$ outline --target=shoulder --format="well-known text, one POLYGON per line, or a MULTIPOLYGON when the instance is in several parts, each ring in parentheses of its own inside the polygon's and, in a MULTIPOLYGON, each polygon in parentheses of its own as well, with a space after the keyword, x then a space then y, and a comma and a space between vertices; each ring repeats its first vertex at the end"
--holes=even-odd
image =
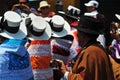
POLYGON ((84 53, 84 55, 91 57, 96 57, 96 58, 105 56, 106 57, 108 56, 106 54, 108 53, 104 52, 106 51, 101 48, 102 47, 91 45, 93 46, 90 46, 83 51, 84 53))

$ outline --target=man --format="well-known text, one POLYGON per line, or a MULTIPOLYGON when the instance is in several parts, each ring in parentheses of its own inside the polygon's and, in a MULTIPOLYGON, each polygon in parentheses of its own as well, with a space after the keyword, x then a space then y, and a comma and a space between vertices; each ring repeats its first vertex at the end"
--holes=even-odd
POLYGON ((39 12, 40 10, 40 16, 44 18, 48 17, 49 18, 55 15, 55 12, 51 11, 50 10, 50 6, 52 5, 48 4, 48 2, 44 0, 42 1, 40 1, 38 9, 39 12))
POLYGON ((95 17, 98 13, 97 9, 99 5, 100 4, 96 1, 94 0, 93 0, 89 1, 89 2, 84 4, 86 7, 87 11, 84 15, 94 16, 95 17))
POLYGON ((114 80, 113 73, 111 66, 110 60, 109 59, 108 54, 102 45, 97 41, 96 40, 96 39, 99 35, 102 31, 103 32, 104 27, 101 20, 99 20, 89 16, 81 16, 80 18, 80 22, 78 26, 76 27, 78 31, 78 38, 79 44, 82 48, 82 51, 80 52, 75 60, 76 61, 71 61, 75 63, 71 63, 73 64, 72 72, 68 72, 66 67, 62 61, 58 60, 57 61, 61 63, 61 65, 60 70, 63 75, 64 73, 64 76, 65 80, 114 80))
POLYGON ((35 13, 33 14, 38 15, 37 10, 33 8, 30 8, 28 3, 30 2, 27 0, 19 0, 18 4, 14 4, 11 10, 16 12, 21 15, 25 16, 26 14, 26 16, 30 13, 35 13))
MULTIPOLYGON (((96 18, 97 13, 98 14, 102 14, 99 12, 98 13, 99 3, 97 0, 90 0, 89 2, 84 4, 86 6, 87 12, 83 14, 85 15, 90 16, 91 16, 95 18, 96 18)), ((111 36, 109 32, 110 29, 108 21, 106 21, 106 27, 107 25, 105 32, 105 34, 100 34, 97 39, 104 47, 108 48, 112 40, 111 36)), ((107 20, 107 19, 106 18, 106 20, 107 20)))
POLYGON ((115 80, 120 80, 120 22, 119 24, 120 19, 120 15, 119 14, 115 14, 115 15, 118 20, 119 21, 114 22, 116 21, 111 22, 110 29, 110 33, 113 39, 113 42, 112 40, 110 47, 109 45, 109 49, 111 52, 110 56, 109 56, 111 61, 114 74, 115 80))

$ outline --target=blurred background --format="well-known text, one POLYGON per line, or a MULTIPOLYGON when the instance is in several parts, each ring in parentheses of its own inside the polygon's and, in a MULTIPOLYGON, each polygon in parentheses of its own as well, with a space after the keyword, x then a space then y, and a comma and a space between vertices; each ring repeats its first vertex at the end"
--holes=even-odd
MULTIPOLYGON (((120 0, 97 0, 99 3, 100 4, 98 10, 99 12, 104 14, 109 21, 110 22, 114 20, 114 21, 117 20, 115 16, 113 15, 117 13, 118 14, 120 14, 120 0)), ((66 11, 68 6, 70 5, 75 6, 75 7, 80 8, 81 12, 81 16, 86 10, 86 9, 84 5, 84 3, 88 2, 90 0, 62 0, 63 4, 63 10, 66 11)), ((11 10, 13 4, 17 3, 18 0, 0 0, 0 16, 2 16, 5 11, 10 10, 11 10)), ((29 0, 30 4, 30 6, 31 6, 37 9, 39 5, 39 2, 42 0, 29 0)), ((54 11, 55 11, 55 4, 56 0, 47 0, 50 5, 51 3, 51 10, 54 11)))

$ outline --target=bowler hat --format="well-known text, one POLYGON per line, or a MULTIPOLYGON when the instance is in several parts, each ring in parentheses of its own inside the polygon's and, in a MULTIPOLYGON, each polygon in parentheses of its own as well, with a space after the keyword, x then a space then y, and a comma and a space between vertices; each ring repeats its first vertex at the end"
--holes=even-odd
POLYGON ((32 21, 28 29, 30 34, 29 34, 28 38, 31 40, 48 40, 51 36, 51 28, 49 24, 44 20, 44 18, 37 16, 39 17, 36 16, 32 21))
POLYGON ((0 21, 1 21, 2 27, 3 29, 0 33, 0 35, 10 39, 24 39, 27 35, 27 31, 25 23, 26 25, 25 21, 26 23, 26 18, 24 19, 22 19, 20 15, 13 11, 6 11, 4 15, 3 16, 0 21))
POLYGON ((105 29, 104 23, 97 19, 89 16, 82 15, 80 18, 80 21, 77 27, 76 27, 78 31, 90 34, 94 35, 98 35, 104 33, 104 29, 105 29))

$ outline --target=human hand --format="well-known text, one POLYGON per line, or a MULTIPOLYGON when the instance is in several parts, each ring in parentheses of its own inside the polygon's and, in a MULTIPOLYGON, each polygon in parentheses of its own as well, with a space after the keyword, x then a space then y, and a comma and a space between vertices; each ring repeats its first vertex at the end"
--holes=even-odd
POLYGON ((23 8, 23 10, 29 12, 30 10, 29 6, 25 4, 21 4, 21 5, 23 8))
POLYGON ((54 67, 54 69, 58 69, 59 70, 64 74, 67 70, 65 65, 63 61, 58 59, 53 59, 52 62, 52 67, 54 67))
POLYGON ((57 59, 53 59, 50 63, 50 67, 53 69, 54 77, 55 80, 60 80, 64 75, 66 71, 66 68, 63 62, 63 61, 57 59))
POLYGON ((12 11, 13 11, 17 9, 22 5, 20 4, 15 4, 14 6, 13 4, 12 11))

